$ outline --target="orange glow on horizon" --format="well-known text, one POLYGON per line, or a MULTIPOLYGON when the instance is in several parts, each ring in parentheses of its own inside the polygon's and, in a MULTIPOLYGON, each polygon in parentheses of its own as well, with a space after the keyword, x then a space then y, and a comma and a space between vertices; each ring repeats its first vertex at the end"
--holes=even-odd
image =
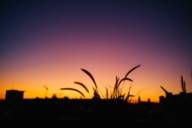
MULTIPOLYGON (((6 90, 11 89, 25 90, 24 98, 34 98, 38 97, 41 98, 45 98, 46 94, 43 85, 46 85, 49 89, 47 93, 47 97, 50 98, 55 94, 59 98, 67 97, 72 98, 81 98, 81 97, 78 93, 70 91, 64 91, 60 90, 60 88, 67 87, 72 87, 80 90, 85 94, 86 98, 92 98, 92 87, 94 86, 92 82, 87 75, 82 72, 79 69, 76 74, 72 72, 70 73, 65 74, 65 73, 53 75, 48 75, 42 74, 40 75, 45 77, 40 77, 38 73, 38 75, 33 74, 35 75, 30 74, 30 77, 26 75, 25 79, 21 78, 23 76, 17 75, 18 78, 12 79, 14 78, 9 78, 13 80, 11 82, 8 78, 8 80, 4 79, 6 80, 1 81, 1 93, 0 98, 4 98, 5 92, 6 90), (88 87, 91 92, 89 94, 84 91, 80 86, 76 85, 72 82, 77 81, 83 82, 83 83, 88 87)), ((163 85, 166 89, 171 91, 175 93, 179 93, 180 91, 180 81, 179 76, 173 76, 173 79, 171 76, 169 80, 164 81, 164 77, 169 75, 171 74, 154 74, 149 76, 154 76, 153 78, 147 77, 146 74, 149 74, 153 72, 151 71, 144 71, 145 66, 141 66, 141 67, 134 71, 130 76, 134 81, 132 83, 128 82, 124 83, 122 86, 124 92, 127 92, 130 85, 132 85, 132 88, 131 93, 136 96, 132 100, 136 101, 139 95, 143 101, 147 101, 148 97, 152 101, 157 102, 159 101, 159 97, 160 95, 164 95, 163 91, 160 89, 160 85, 163 85)), ((115 80, 115 76, 124 76, 125 74, 131 67, 125 72, 125 71, 114 72, 110 70, 105 71, 100 69, 96 70, 89 70, 94 76, 98 85, 99 90, 102 95, 105 95, 105 87, 112 91, 114 84, 115 80)), ((119 69, 122 70, 124 69, 119 69)))

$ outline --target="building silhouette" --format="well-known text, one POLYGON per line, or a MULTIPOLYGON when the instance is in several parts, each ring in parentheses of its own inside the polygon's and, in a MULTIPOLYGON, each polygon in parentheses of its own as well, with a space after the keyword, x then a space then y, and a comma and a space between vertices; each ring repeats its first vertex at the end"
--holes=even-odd
POLYGON ((14 102, 15 101, 19 101, 23 100, 24 95, 24 91, 16 90, 7 90, 6 93, 5 100, 8 101, 14 102))

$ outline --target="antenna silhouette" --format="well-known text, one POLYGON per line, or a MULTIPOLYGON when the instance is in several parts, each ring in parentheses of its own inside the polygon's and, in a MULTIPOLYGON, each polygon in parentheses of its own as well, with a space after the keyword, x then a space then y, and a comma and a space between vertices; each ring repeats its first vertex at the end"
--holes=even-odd
POLYGON ((48 87, 45 85, 42 86, 45 88, 45 98, 47 98, 48 87))

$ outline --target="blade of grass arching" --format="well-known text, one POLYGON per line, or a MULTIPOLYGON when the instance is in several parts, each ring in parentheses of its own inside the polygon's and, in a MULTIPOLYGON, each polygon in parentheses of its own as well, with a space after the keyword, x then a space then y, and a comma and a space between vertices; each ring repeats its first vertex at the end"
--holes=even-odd
POLYGON ((62 88, 59 90, 69 90, 77 92, 83 96, 84 97, 86 96, 80 91, 76 89, 72 88, 62 88))
POLYGON ((119 88, 120 84, 124 81, 129 81, 133 82, 133 80, 129 78, 124 78, 120 80, 118 84, 117 89, 119 88))
POLYGON ((78 85, 79 85, 85 89, 88 94, 89 92, 88 88, 82 83, 80 82, 73 82, 78 85))
POLYGON ((95 80, 93 76, 90 72, 85 69, 82 68, 81 70, 90 77, 94 84, 97 90, 97 85, 95 80))
POLYGON ((125 78, 127 78, 129 74, 135 70, 136 69, 140 67, 142 65, 138 65, 136 66, 131 69, 126 73, 125 78))
POLYGON ((115 92, 113 93, 115 93, 115 97, 117 97, 118 98, 121 94, 122 96, 122 90, 119 89, 120 86, 123 81, 131 81, 132 83, 133 80, 129 78, 123 78, 119 81, 118 79, 119 82, 116 82, 115 88, 115 92))

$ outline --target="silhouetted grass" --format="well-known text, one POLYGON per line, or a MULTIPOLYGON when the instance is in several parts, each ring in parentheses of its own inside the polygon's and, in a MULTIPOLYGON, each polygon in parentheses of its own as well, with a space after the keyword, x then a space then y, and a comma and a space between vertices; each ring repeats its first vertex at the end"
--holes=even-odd
MULTIPOLYGON (((115 83, 113 89, 114 90, 110 93, 108 88, 105 88, 105 94, 106 92, 105 96, 102 96, 106 99, 118 100, 122 100, 128 102, 129 102, 129 99, 135 95, 131 95, 131 85, 130 85, 127 93, 123 93, 123 88, 120 88, 120 85, 124 82, 126 81, 133 82, 133 80, 127 76, 136 69, 142 65, 138 65, 134 67, 127 72, 124 77, 120 79, 120 78, 116 76, 115 83)), ((92 87, 93 91, 93 99, 101 99, 102 95, 101 97, 101 92, 98 91, 98 87, 95 79, 91 72, 85 69, 81 68, 82 71, 86 74, 87 74, 94 84, 94 87, 92 87)), ((86 96, 79 90, 74 88, 61 88, 61 90, 70 90, 75 91, 79 93, 84 97, 86 96)), ((90 92, 88 88, 87 89, 86 85, 81 82, 73 82, 78 85, 79 85, 84 88, 87 93, 89 93, 90 92)))
POLYGON ((88 94, 89 92, 88 88, 82 83, 80 82, 73 82, 78 85, 79 85, 85 89, 88 94))
POLYGON ((131 90, 131 86, 130 86, 128 91, 127 94, 123 94, 122 90, 119 89, 121 88, 119 88, 121 84, 125 81, 128 81, 133 82, 133 80, 129 78, 128 77, 129 74, 141 66, 142 65, 138 65, 134 67, 128 71, 122 79, 121 79, 116 76, 116 79, 113 91, 111 95, 111 98, 114 99, 123 100, 127 102, 129 101, 129 98, 135 96, 130 94, 131 90))
POLYGON ((108 92, 108 88, 104 88, 106 89, 106 98, 107 100, 109 96, 108 92))
POLYGON ((80 69, 89 76, 93 82, 95 86, 96 89, 97 87, 97 85, 95 80, 93 76, 90 72, 85 69, 80 69))
POLYGON ((86 96, 80 91, 76 89, 72 88, 61 88, 61 90, 70 90, 75 91, 82 95, 84 97, 86 96))
POLYGON ((131 69, 126 73, 125 78, 127 78, 129 74, 141 66, 142 65, 138 65, 136 66, 131 69))

